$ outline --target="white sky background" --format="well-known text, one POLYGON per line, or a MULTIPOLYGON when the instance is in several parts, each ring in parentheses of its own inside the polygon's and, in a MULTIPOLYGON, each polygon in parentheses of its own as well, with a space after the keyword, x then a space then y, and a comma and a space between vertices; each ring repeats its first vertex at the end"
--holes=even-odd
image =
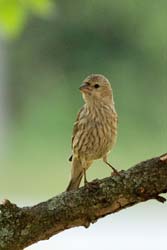
POLYGON ((46 241, 42 241, 25 249, 28 250, 45 250, 43 249, 52 250, 86 250, 90 249, 103 250, 109 250, 113 249, 120 250, 166 250, 167 248, 166 233, 167 235, 167 204, 162 204, 155 201, 149 201, 126 209, 114 214, 101 219, 87 229, 80 227, 67 230, 58 234, 46 241))

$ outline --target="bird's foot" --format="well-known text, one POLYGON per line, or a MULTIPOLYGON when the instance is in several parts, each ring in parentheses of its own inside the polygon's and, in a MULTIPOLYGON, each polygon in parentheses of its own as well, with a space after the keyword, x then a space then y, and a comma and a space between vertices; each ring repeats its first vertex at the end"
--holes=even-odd
POLYGON ((105 162, 113 171, 111 174, 111 176, 121 176, 120 172, 121 174, 121 171, 117 171, 117 169, 111 165, 111 164, 106 161, 105 162))
POLYGON ((112 173, 111 171, 111 176, 121 176, 121 173, 125 172, 123 170, 119 171, 118 172, 115 168, 112 173))
POLYGON ((122 171, 117 171, 115 168, 115 171, 114 169, 112 173, 111 171, 111 176, 121 176, 120 172, 122 171))
POLYGON ((93 190, 99 188, 99 181, 100 180, 96 179, 91 182, 86 182, 85 184, 85 188, 86 186, 89 190, 93 190))

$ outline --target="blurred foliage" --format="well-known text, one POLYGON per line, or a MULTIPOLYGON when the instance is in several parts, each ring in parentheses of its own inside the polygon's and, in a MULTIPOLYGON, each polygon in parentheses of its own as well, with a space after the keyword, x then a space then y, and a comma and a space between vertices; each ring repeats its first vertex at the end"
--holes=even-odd
POLYGON ((8 36, 13 37, 17 35, 22 31, 29 16, 29 12, 36 13, 34 14, 40 15, 44 15, 44 16, 50 12, 51 8, 51 1, 49 0, 0 0, 0 23, 1 31, 8 36))
MULTIPOLYGON (((78 88, 85 76, 91 73, 102 73, 111 80, 117 111, 119 115, 118 143, 110 156, 110 161, 118 168, 125 168, 143 159, 165 152, 167 145, 167 118, 166 114, 167 100, 167 74, 166 70, 167 60, 167 36, 166 27, 167 17, 166 13, 167 7, 167 2, 163 0, 158 1, 120 0, 115 1, 75 0, 68 1, 62 0, 56 0, 56 9, 52 8, 51 19, 42 19, 33 14, 19 38, 11 43, 8 49, 10 61, 10 80, 9 85, 11 120, 11 131, 10 135, 11 147, 10 161, 6 172, 10 181, 13 192, 39 196, 39 194, 48 196, 64 189, 67 183, 70 170, 70 165, 67 160, 71 152, 70 145, 72 126, 77 113, 83 102, 78 88)), ((111 173, 100 161, 88 171, 89 179, 102 177, 111 173)), ((3 186, 5 187, 5 177, 3 186)), ((29 2, 38 2, 34 0, 29 2)), ((31 8, 25 5, 27 9, 31 8)))

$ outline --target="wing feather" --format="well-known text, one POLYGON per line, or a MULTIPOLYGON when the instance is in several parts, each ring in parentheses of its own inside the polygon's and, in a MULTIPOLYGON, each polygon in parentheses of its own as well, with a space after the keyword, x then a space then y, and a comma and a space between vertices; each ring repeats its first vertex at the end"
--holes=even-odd
MULTIPOLYGON (((82 113, 84 109, 84 106, 83 106, 78 113, 77 116, 76 120, 73 127, 72 137, 71 142, 71 146, 73 149, 73 143, 76 135, 79 129, 79 121, 82 113)), ((69 159, 69 161, 73 161, 72 160, 73 155, 71 155, 69 159)))

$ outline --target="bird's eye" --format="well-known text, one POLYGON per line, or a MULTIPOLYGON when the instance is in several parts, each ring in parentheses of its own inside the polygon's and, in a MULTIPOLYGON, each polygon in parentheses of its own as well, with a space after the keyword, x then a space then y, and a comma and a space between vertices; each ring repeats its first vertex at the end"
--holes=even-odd
POLYGON ((95 84, 94 86, 95 88, 99 88, 100 87, 99 84, 95 84))

